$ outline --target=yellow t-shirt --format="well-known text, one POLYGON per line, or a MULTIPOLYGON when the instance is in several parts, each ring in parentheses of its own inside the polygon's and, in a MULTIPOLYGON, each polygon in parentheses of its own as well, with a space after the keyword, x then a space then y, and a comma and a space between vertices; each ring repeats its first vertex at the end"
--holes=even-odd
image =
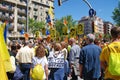
POLYGON ((102 50, 101 54, 100 55, 100 59, 101 61, 106 63, 107 66, 105 70, 105 79, 109 78, 112 79, 116 80, 120 80, 120 76, 111 75, 109 71, 108 72, 109 60, 110 52, 109 51, 115 52, 115 50, 119 52, 120 52, 120 42, 114 42, 109 45, 110 48, 108 50, 108 46, 104 47, 102 50), (116 47, 118 48, 113 48, 116 47))

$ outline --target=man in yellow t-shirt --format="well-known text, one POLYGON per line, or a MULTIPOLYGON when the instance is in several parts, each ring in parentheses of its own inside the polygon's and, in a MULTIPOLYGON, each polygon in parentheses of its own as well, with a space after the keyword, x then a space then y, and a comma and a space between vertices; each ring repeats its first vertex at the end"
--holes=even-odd
POLYGON ((115 52, 120 52, 120 27, 113 27, 111 30, 112 41, 114 42, 112 42, 107 46, 103 48, 100 56, 101 63, 101 67, 105 70, 105 74, 104 79, 107 80, 120 80, 120 76, 114 75, 111 74, 108 69, 109 65, 109 63, 110 51, 115 52))

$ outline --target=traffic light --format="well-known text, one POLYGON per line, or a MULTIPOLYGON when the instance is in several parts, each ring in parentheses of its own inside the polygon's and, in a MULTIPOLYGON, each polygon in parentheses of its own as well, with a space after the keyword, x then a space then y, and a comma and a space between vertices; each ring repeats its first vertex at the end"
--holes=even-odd
POLYGON ((62 4, 62 0, 58 0, 58 5, 61 6, 62 4))

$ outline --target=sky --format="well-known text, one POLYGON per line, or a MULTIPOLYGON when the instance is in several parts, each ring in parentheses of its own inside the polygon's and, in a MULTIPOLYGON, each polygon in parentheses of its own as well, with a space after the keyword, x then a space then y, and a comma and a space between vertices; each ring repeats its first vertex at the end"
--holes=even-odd
MULTIPOLYGON (((58 5, 58 0, 55 0, 54 7, 55 7, 54 11, 55 15, 55 19, 59 19, 68 15, 71 15, 73 19, 78 21, 79 20, 83 17, 85 16, 89 16, 89 9, 90 9, 86 3, 82 0, 69 0, 61 4, 63 5, 59 6, 58 5)), ((96 11, 96 16, 97 16, 104 20, 105 21, 109 21, 113 23, 114 23, 113 19, 110 17, 114 14, 111 13, 114 11, 114 8, 118 7, 118 1, 120 0, 86 0, 91 4, 92 8, 96 11)))

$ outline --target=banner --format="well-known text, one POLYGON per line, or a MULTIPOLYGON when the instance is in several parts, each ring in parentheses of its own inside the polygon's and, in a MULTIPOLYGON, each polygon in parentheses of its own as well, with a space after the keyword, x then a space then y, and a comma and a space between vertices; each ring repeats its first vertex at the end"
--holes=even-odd
POLYGON ((79 35, 84 34, 84 24, 78 24, 77 29, 77 34, 79 35))
POLYGON ((40 37, 40 32, 38 31, 35 32, 35 37, 38 38, 40 37))
POLYGON ((75 39, 76 35, 76 28, 74 27, 73 26, 70 30, 70 35, 71 39, 73 36, 75 39))
POLYGON ((58 58, 50 57, 52 58, 48 58, 48 67, 51 68, 64 68, 64 58, 58 58))
POLYGON ((64 68, 64 53, 62 52, 58 52, 57 54, 54 52, 50 52, 50 55, 48 57, 48 67, 51 68, 64 68))
POLYGON ((68 35, 68 32, 67 34, 68 30, 68 27, 66 26, 65 25, 62 29, 63 36, 64 35, 68 35))

